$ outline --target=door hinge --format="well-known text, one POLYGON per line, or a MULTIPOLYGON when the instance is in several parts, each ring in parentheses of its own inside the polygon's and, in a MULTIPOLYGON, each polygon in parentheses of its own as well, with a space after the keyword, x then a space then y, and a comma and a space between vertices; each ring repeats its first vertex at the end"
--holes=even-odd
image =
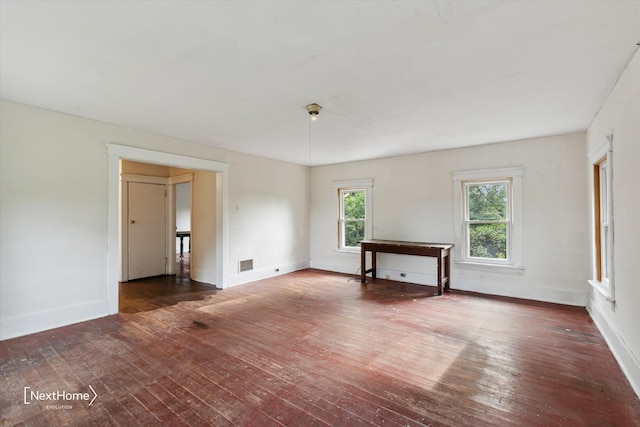
POLYGON ((169 258, 165 257, 165 267, 168 263, 168 259, 169 258))

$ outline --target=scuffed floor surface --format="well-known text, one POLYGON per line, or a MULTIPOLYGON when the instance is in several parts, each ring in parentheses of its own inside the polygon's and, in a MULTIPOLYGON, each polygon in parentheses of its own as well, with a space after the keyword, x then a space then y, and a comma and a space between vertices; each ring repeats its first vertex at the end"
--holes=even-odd
POLYGON ((478 295, 454 291, 437 298, 435 288, 380 280, 364 285, 346 275, 306 270, 211 293, 200 300, 182 302, 148 311, 117 315, 0 342, 0 402, 2 425, 66 426, 70 425, 215 426, 345 426, 366 425, 395 426, 640 426, 640 403, 586 311, 581 308, 478 295), (96 392, 96 400, 37 400, 31 392, 45 396, 60 392, 93 395, 89 386, 96 392))

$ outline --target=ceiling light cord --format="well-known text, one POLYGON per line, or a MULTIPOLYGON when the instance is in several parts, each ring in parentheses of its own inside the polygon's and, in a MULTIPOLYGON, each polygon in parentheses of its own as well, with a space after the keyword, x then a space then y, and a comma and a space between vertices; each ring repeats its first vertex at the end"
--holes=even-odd
POLYGON ((314 121, 310 120, 308 122, 308 135, 307 154, 307 164, 310 168, 311 164, 311 130, 313 122, 314 121))
POLYGON ((307 148, 308 166, 311 166, 312 148, 312 124, 316 122, 319 114, 322 109, 320 105, 316 103, 312 103, 305 107, 310 117, 308 124, 308 144, 307 148))

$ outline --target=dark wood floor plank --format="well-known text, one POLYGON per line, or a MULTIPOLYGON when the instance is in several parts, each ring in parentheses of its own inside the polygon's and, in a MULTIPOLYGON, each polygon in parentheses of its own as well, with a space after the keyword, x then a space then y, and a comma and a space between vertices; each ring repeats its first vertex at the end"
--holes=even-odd
MULTIPOLYGON (((232 381, 228 381, 233 372, 228 371, 222 366, 218 364, 214 364, 211 370, 207 372, 206 376, 213 381, 222 381, 229 385, 224 389, 234 396, 237 403, 241 404, 243 399, 248 397, 254 404, 258 401, 262 412, 281 423, 288 425, 294 424, 301 425, 320 425, 323 423, 315 417, 311 416, 291 410, 284 410, 279 407, 286 407, 292 405, 285 400, 280 400, 278 405, 269 405, 263 402, 270 399, 269 393, 255 386, 255 382, 251 379, 248 379, 244 371, 242 377, 232 381), (296 418, 291 418, 291 414, 296 414, 296 418)), ((179 350, 181 358, 190 357, 196 357, 199 355, 189 355, 187 337, 182 337, 181 342, 176 342, 167 348, 167 356, 175 357, 174 349, 179 350)), ((238 414, 226 414, 236 422, 238 414)), ((201 360, 210 361, 206 357, 201 360)), ((166 342, 172 342, 168 338, 166 342)), ((159 327, 164 324, 158 323, 159 327)), ((240 409, 242 406, 235 405, 240 409)))
MULTIPOLYGON (((332 425, 339 425, 339 421, 331 414, 324 412, 320 419, 332 425)), ((307 401, 303 399, 297 399, 295 402, 290 400, 288 401, 299 409, 307 405, 307 401)), ((247 389, 251 389, 255 392, 256 388, 256 384, 260 384, 260 381, 255 382, 250 380, 247 389)), ((254 371, 250 373, 251 380, 259 380, 256 374, 260 374, 260 371, 254 371)), ((157 324, 161 326, 170 323, 170 319, 160 319, 163 320, 157 324)), ((234 336, 240 337, 244 334, 230 331, 225 331, 225 333, 230 333, 234 336)), ((179 341, 188 346, 189 342, 186 338, 182 337, 179 341)), ((317 406, 313 406, 316 413, 316 418, 321 411, 317 406)), ((411 420, 403 419, 402 425, 411 424, 411 420)), ((273 381, 277 379, 277 377, 273 376, 268 379, 273 385, 273 381)), ((354 414, 351 418, 351 423, 354 424, 353 420, 358 418, 358 416, 354 414)), ((246 379, 247 373, 247 368, 245 365, 243 375, 246 379)), ((161 316, 161 312, 157 311, 152 314, 155 316, 161 316)), ((300 395, 300 392, 292 393, 290 394, 294 397, 300 395)), ((224 362, 224 355, 221 357, 224 362)), ((282 394, 280 392, 280 398, 282 398, 282 394)), ((290 383, 289 387, 293 387, 290 383)), ((359 408, 360 412, 363 409, 359 408)), ((384 409, 378 411, 384 411, 384 409)))
POLYGON ((119 288, 120 295, 119 308, 120 313, 137 313, 174 305, 182 301, 203 299, 220 291, 215 286, 195 281, 190 279, 190 254, 186 253, 183 258, 176 256, 176 270, 178 274, 174 276, 160 276, 149 279, 143 279, 120 283, 119 288))
MULTIPOLYGON (((251 379, 261 379, 260 374, 263 373, 270 375, 267 379, 272 386, 277 382, 281 385, 286 384, 287 389, 296 388, 294 381, 297 383, 298 379, 292 380, 292 382, 288 382, 278 376, 284 366, 280 364, 272 365, 272 361, 276 359, 282 359, 282 356, 276 354, 271 358, 266 359, 266 365, 259 362, 255 362, 249 358, 243 357, 248 355, 235 353, 234 355, 247 364, 244 368, 244 371, 251 370, 251 379)), ((268 348, 264 347, 256 351, 252 351, 250 342, 246 342, 241 346, 246 349, 249 354, 253 354, 258 352, 262 354, 270 352, 268 348)), ((304 399, 296 399, 296 401, 291 401, 291 403, 298 407, 303 407, 308 406, 308 402, 304 399)), ((329 419, 321 418, 332 425, 339 423, 331 413, 329 419)), ((244 335, 241 331, 224 331, 232 336, 241 337, 244 335)), ((303 390, 297 390, 289 394, 292 396, 304 396, 303 390)), ((312 381, 317 382, 319 374, 316 370, 312 381)), ((321 411, 318 406, 313 405, 316 412, 321 411)), ((354 414, 351 422, 358 417, 354 414)), ((255 388, 255 384, 250 383, 249 386, 255 388)), ((404 426, 408 420, 404 419, 403 424, 404 426)), ((296 361, 297 366, 303 366, 296 361)), ((311 395, 317 396, 316 391, 311 395)), ((331 410, 336 410, 335 405, 331 410)), ((291 364, 291 360, 286 363, 291 364)), ((360 412, 363 409, 359 407, 360 412)), ((260 384, 259 380, 256 384, 260 384)))
MULTIPOLYGON (((360 412, 362 412, 362 408, 366 406, 366 400, 363 405, 363 403, 359 401, 358 407, 360 408, 360 412)), ((406 425, 407 421, 408 420, 404 419, 402 421, 402 425, 406 425)), ((258 353, 263 353, 267 350, 265 349, 261 349, 258 353)), ((317 371, 314 374, 314 378, 317 379, 318 375, 317 371)), ((240 336, 244 335, 241 333, 235 333, 235 335, 240 336)), ((300 365, 299 361, 297 361, 293 363, 299 366, 300 365)), ((276 368, 280 368, 277 365, 276 368)), ((383 409, 382 410, 384 411, 384 407, 382 407, 383 409)), ((381 411, 376 411, 379 412, 381 411)))
MULTIPOLYGON (((50 343, 64 360, 69 367, 73 367, 73 370, 78 379, 82 379, 86 386, 91 385, 100 398, 94 404, 95 407, 100 407, 110 415, 116 425, 140 425, 133 413, 129 411, 127 407, 121 403, 121 400, 130 400, 129 394, 127 394, 118 399, 118 389, 110 390, 108 386, 101 380, 104 378, 109 379, 108 374, 101 377, 96 376, 92 370, 87 367, 86 360, 92 361, 99 360, 103 355, 94 344, 92 335, 86 334, 76 334, 74 339, 67 341, 60 339, 50 340, 50 343)), ((91 419, 91 414, 86 414, 85 419, 91 419)))
MULTIPOLYGON (((252 393, 237 394, 230 388, 223 386, 221 387, 216 384, 215 380, 224 380, 228 378, 220 377, 218 365, 214 371, 210 371, 206 373, 206 379, 214 382, 202 386, 209 388, 213 387, 217 388, 215 399, 216 405, 216 410, 222 414, 229 422, 235 422, 239 417, 244 415, 247 402, 255 404, 258 399, 252 393)), ((187 358, 186 349, 187 342, 177 342, 166 335, 173 329, 171 327, 159 322, 154 322, 152 318, 148 318, 144 326, 134 321, 131 323, 148 331, 152 331, 155 326, 156 330, 152 332, 163 336, 162 345, 157 345, 147 350, 160 359, 166 362, 168 358, 173 359, 175 363, 170 364, 185 366, 183 362, 178 361, 187 358)), ((183 373, 185 377, 193 379, 190 375, 192 372, 183 373)), ((200 372, 195 368, 201 368, 187 365, 195 372, 200 372)), ((259 419, 265 419, 262 413, 259 419)))
POLYGON ((188 278, 153 278, 122 291, 121 303, 127 313, 0 342, 0 386, 3 423, 7 425, 84 425, 343 426, 366 425, 411 426, 511 426, 586 425, 626 426, 640 425, 640 403, 585 309, 453 291, 436 298, 435 288, 378 280, 362 285, 348 276, 311 269, 219 291, 188 282, 188 278), (69 410, 50 410, 41 402, 25 406, 21 400, 25 385, 47 390, 85 387, 90 383, 99 394, 93 407, 77 406, 69 410))

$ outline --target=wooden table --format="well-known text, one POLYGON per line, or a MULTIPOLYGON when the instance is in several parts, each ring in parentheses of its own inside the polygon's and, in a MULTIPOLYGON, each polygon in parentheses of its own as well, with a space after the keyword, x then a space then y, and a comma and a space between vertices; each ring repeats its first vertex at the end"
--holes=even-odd
POLYGON ((361 246, 361 282, 365 283, 367 273, 372 273, 372 278, 376 280, 376 256, 377 252, 386 253, 401 254, 434 257, 437 259, 437 279, 438 295, 442 295, 444 289, 449 289, 450 279, 450 251, 454 244, 448 244, 417 242, 411 242, 384 240, 373 240, 364 240, 360 242, 361 246), (366 251, 372 252, 372 268, 367 270, 366 267, 366 251))
POLYGON ((190 235, 190 231, 177 231, 176 233, 176 237, 181 239, 180 240, 180 256, 182 259, 183 255, 183 239, 186 237, 190 238, 189 239, 189 246, 188 250, 190 254, 190 250, 191 242, 190 235))

